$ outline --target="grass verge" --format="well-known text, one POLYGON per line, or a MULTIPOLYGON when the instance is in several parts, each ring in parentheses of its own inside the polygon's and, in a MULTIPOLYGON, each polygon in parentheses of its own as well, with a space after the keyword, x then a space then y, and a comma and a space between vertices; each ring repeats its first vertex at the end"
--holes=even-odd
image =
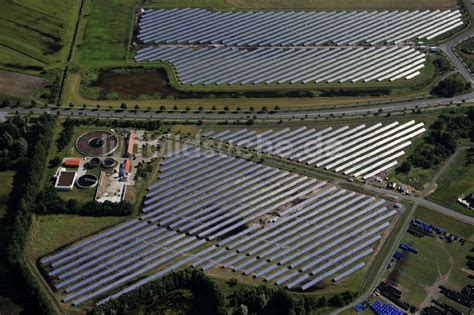
POLYGON ((474 216, 474 211, 467 208, 457 202, 457 198, 461 195, 466 196, 474 192, 474 181, 472 180, 474 177, 474 164, 468 162, 468 154, 467 150, 462 150, 438 180, 438 188, 428 197, 432 200, 464 214, 470 216, 474 216))

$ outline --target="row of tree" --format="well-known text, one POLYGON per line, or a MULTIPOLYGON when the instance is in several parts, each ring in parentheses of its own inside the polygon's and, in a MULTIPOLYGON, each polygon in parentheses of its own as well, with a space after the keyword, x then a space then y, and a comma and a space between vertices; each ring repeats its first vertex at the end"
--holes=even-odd
POLYGON ((66 119, 63 123, 63 128, 57 140, 56 141, 57 151, 59 152, 65 149, 72 139, 74 131, 74 124, 70 119, 66 119))
POLYGON ((162 126, 162 122, 159 120, 155 120, 151 119, 147 120, 129 120, 107 119, 107 120, 95 118, 80 118, 76 119, 70 119, 67 124, 73 126, 88 125, 101 126, 105 127, 120 128, 133 128, 149 130, 157 130, 162 126))
POLYGON ((6 260, 6 280, 4 285, 8 285, 7 291, 13 295, 25 309, 25 313, 38 314, 55 314, 54 310, 47 296, 41 289, 35 277, 31 275, 25 255, 25 247, 32 220, 32 214, 36 205, 36 199, 40 189, 41 181, 45 168, 48 153, 52 140, 54 125, 54 120, 48 115, 40 117, 36 122, 30 121, 29 127, 19 133, 25 136, 26 141, 30 144, 26 156, 18 161, 15 166, 16 174, 14 178, 12 190, 7 207, 7 235, 4 241, 6 245, 5 252, 0 254, 6 260))
POLYGON ((0 170, 6 170, 14 168, 16 162, 26 157, 28 150, 28 142, 26 138, 28 134, 28 127, 27 129, 28 120, 17 113, 13 116, 8 118, 6 122, 0 124, 0 170))
MULTIPOLYGON (((228 282, 232 293, 227 296, 203 272, 193 269, 187 269, 169 274, 157 280, 148 283, 126 294, 98 306, 91 311, 91 315, 108 315, 129 314, 144 306, 159 302, 175 290, 184 289, 191 291, 193 296, 190 314, 209 314, 213 315, 226 314, 242 315, 253 314, 273 314, 277 315, 298 314, 302 315, 313 314, 318 308, 331 307, 341 307, 350 303, 354 298, 354 294, 348 291, 335 295, 330 298, 310 296, 299 296, 291 294, 287 290, 266 286, 253 287, 237 285, 237 281, 233 279, 228 282)), ((172 309, 176 313, 180 313, 179 309, 172 309)))
MULTIPOLYGON (((171 292, 178 289, 186 289, 192 291, 194 298, 192 307, 192 313, 197 314, 203 314, 222 315, 226 314, 225 309, 225 298, 214 283, 203 273, 199 271, 191 269, 187 269, 179 272, 169 274, 157 280, 148 283, 132 291, 117 298, 100 305, 90 312, 94 315, 114 315, 131 313, 139 307, 160 299, 171 292)), ((180 310, 173 310, 178 313, 180 310)))
POLYGON ((278 289, 274 287, 262 286, 257 287, 239 286, 228 299, 228 306, 234 315, 255 314, 298 314, 302 315, 309 314, 314 314, 315 310, 327 307, 341 307, 350 303, 354 299, 354 295, 351 291, 346 291, 340 294, 337 294, 328 299, 323 296, 319 297, 313 296, 300 296, 294 295, 283 289, 278 289))
POLYGON ((114 203, 107 201, 101 203, 94 201, 90 201, 82 204, 73 198, 66 201, 59 197, 55 189, 49 188, 38 194, 36 201, 35 213, 40 214, 66 214, 86 216, 127 216, 133 214, 133 207, 131 203, 127 202, 114 203))

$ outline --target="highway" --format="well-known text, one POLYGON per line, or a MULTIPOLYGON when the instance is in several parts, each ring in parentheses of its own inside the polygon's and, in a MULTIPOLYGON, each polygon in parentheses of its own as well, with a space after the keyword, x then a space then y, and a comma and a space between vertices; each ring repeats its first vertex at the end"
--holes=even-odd
POLYGON ((52 108, 38 107, 32 108, 8 107, 0 108, 0 118, 10 113, 18 112, 36 114, 41 114, 48 111, 52 114, 67 117, 85 117, 130 118, 153 119, 184 121, 188 120, 217 121, 229 120, 230 121, 252 119, 257 121, 299 119, 310 119, 330 117, 353 117, 362 116, 366 114, 379 114, 381 109, 383 113, 392 113, 408 111, 420 109, 430 109, 453 105, 460 105, 466 103, 474 103, 474 93, 470 93, 451 98, 431 98, 407 101, 377 104, 359 105, 349 104, 335 108, 326 108, 310 110, 281 110, 273 112, 251 112, 247 111, 243 112, 205 111, 168 111, 126 110, 91 109, 69 108, 52 108))

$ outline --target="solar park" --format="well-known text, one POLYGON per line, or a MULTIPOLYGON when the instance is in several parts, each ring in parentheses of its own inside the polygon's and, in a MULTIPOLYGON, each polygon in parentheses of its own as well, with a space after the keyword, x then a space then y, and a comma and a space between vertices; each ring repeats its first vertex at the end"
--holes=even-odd
POLYGON ((405 154, 404 149, 412 144, 411 140, 425 131, 424 124, 411 121, 401 124, 396 121, 387 125, 379 123, 369 126, 363 124, 352 128, 345 126, 334 130, 330 127, 320 130, 305 127, 305 126, 294 129, 286 128, 276 131, 270 129, 259 133, 252 130, 243 129, 233 132, 227 130, 218 132, 210 131, 203 134, 204 137, 221 141, 237 146, 286 159, 314 167, 322 168, 349 176, 359 177, 365 180, 391 168, 397 165, 397 159, 405 154))
POLYGON ((281 11, 214 12, 205 9, 187 8, 174 9, 145 10, 138 17, 136 38, 138 47, 135 57, 136 62, 165 62, 172 65, 181 84, 190 85, 217 85, 288 84, 378 82, 390 82, 401 79, 409 80, 419 75, 426 62, 425 54, 405 44, 408 40, 421 39, 431 40, 464 24, 459 10, 391 11, 281 11))
POLYGON ((141 14, 138 24, 138 39, 145 44, 217 44, 239 46, 315 46, 332 43, 339 45, 352 45, 366 43, 372 45, 388 43, 393 44, 398 44, 411 39, 432 39, 453 29, 463 24, 459 10, 374 11, 265 11, 215 12, 204 9, 192 8, 170 9, 148 10, 141 14))
POLYGON ((206 271, 219 268, 229 273, 255 278, 292 290, 309 291, 323 284, 340 281, 368 265, 399 212, 386 200, 343 189, 331 183, 189 145, 185 145, 163 157, 157 182, 149 187, 140 217, 121 224, 68 246, 40 259, 40 264, 62 302, 76 306, 91 302, 99 304, 119 296, 175 270, 188 266, 206 271))

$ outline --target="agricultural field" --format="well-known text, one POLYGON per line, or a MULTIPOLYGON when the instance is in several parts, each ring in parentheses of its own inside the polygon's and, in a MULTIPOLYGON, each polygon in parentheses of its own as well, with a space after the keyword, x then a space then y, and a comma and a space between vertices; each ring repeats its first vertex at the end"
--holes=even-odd
POLYGON ((68 0, 52 0, 47 2, 34 0, 16 1, 5 1, 1 1, 2 9, 0 13, 0 68, 11 71, 37 74, 42 70, 58 66, 65 61, 72 39, 79 9, 80 1, 68 0))
POLYGON ((29 75, 3 71, 0 71, 0 95, 11 97, 23 98, 26 97, 33 97, 39 88, 44 84, 45 80, 41 78, 29 75))

